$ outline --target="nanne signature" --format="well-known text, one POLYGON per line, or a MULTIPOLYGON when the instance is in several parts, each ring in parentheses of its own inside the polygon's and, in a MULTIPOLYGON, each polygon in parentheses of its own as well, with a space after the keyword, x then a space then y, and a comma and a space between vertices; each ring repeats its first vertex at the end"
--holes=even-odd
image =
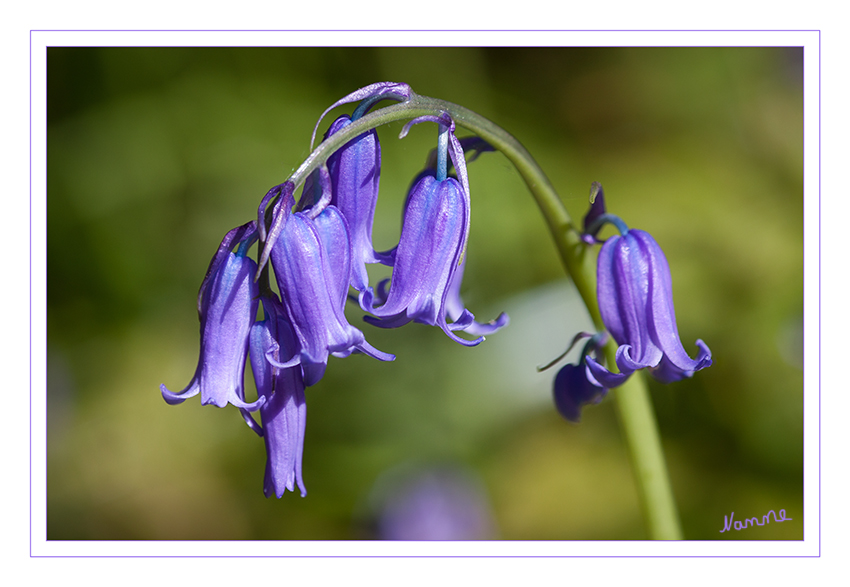
POLYGON ((734 511, 728 516, 724 516, 724 528, 720 530, 720 534, 733 528, 737 531, 758 525, 762 526, 769 523, 771 514, 773 515, 774 522, 779 523, 793 519, 786 517, 785 509, 780 509, 778 515, 772 510, 763 516, 761 522, 757 516, 743 520, 743 522, 735 520, 733 525, 734 511))

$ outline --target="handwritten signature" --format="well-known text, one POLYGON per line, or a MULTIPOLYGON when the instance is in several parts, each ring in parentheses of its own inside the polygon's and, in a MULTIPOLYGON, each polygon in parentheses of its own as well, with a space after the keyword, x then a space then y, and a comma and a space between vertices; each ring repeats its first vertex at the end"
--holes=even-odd
POLYGON ((758 525, 762 526, 769 523, 771 514, 773 514, 774 522, 780 523, 785 521, 789 521, 794 519, 786 517, 785 509, 780 509, 778 515, 772 510, 763 516, 760 522, 758 517, 747 518, 742 522, 736 520, 733 524, 734 512, 731 513, 730 516, 724 516, 724 528, 719 531, 722 533, 731 530, 733 527, 737 531, 758 525))

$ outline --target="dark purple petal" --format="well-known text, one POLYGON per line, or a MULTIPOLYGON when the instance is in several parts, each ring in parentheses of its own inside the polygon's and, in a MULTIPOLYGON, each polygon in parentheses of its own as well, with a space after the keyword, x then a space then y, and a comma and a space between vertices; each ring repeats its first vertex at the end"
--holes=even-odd
POLYGON ((278 339, 278 320, 284 311, 276 295, 272 294, 273 297, 262 296, 261 300, 264 309, 265 319, 254 323, 251 328, 249 338, 249 354, 252 371, 258 395, 267 398, 273 394, 274 388, 274 374, 275 370, 271 363, 266 359, 266 354, 271 354, 277 359, 280 355, 278 339))
POLYGON ((296 211, 303 211, 312 219, 319 215, 331 203, 332 195, 330 174, 326 164, 316 170, 307 178, 301 199, 298 203, 296 211), (318 183, 314 182, 318 179, 318 183))
POLYGON ((389 318, 405 312, 409 319, 436 326, 440 318, 440 307, 443 293, 448 286, 457 256, 463 228, 463 200, 458 182, 451 178, 439 183, 432 175, 424 175, 413 188, 408 198, 401 235, 395 258, 395 265, 386 303, 377 309, 369 307, 368 311, 381 318, 389 318))
MULTIPOLYGON (((464 199, 465 221, 460 247, 460 253, 459 262, 463 260, 470 228, 470 193, 464 149, 460 141, 455 134, 456 125, 451 117, 447 112, 443 111, 438 115, 424 115, 410 120, 402 129, 399 138, 404 138, 413 125, 424 122, 433 122, 439 124, 441 129, 445 129, 448 141, 447 150, 459 182, 462 188, 461 192, 464 199)), ((422 174, 434 173, 434 170, 426 169, 422 174)))
POLYGON ((262 397, 252 403, 244 402, 244 370, 249 341, 249 332, 256 315, 259 294, 257 285, 253 279, 257 266, 253 260, 239 254, 229 253, 227 257, 215 271, 203 292, 201 308, 201 348, 198 366, 194 378, 187 388, 178 393, 173 393, 162 384, 161 392, 165 400, 171 404, 179 403, 200 392, 202 405, 212 404, 222 408, 229 403, 250 411, 258 409, 266 400, 262 397))
POLYGON ((556 407, 563 417, 571 422, 578 423, 581 417, 581 410, 583 406, 600 402, 608 390, 589 381, 586 372, 585 365, 567 364, 559 370, 554 381, 553 392, 556 407))
POLYGON ((258 221, 257 219, 260 240, 266 242, 267 233, 265 224, 267 208, 269 204, 275 197, 280 196, 280 199, 284 199, 288 196, 291 196, 294 191, 294 185, 289 180, 270 189, 263 198, 258 208, 258 221))
POLYGON ((448 328, 452 331, 462 330, 465 331, 474 325, 474 316, 468 309, 464 309, 454 322, 448 324, 448 328))
POLYGON ((276 194, 280 196, 273 207, 271 227, 263 240, 264 244, 263 251, 258 261, 258 270, 263 268, 268 261, 272 250, 291 212, 294 203, 294 185, 290 182, 286 182, 269 191, 259 209, 260 223, 264 224, 265 209, 267 205, 276 194), (280 191, 275 191, 279 187, 280 191))
POLYGON ((591 237, 591 244, 595 241, 595 237, 602 225, 594 226, 595 222, 606 214, 606 208, 603 187, 597 182, 593 182, 591 189, 591 206, 583 221, 584 234, 591 237))

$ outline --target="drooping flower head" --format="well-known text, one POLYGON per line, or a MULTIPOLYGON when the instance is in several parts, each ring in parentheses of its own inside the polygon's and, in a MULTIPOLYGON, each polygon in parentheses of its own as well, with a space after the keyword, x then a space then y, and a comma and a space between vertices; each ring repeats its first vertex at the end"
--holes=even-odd
POLYGON ((696 359, 691 359, 683 347, 679 337, 673 304, 670 270, 666 257, 652 236, 642 230, 630 229, 618 218, 596 210, 596 220, 591 222, 589 232, 594 236, 603 222, 609 222, 615 225, 621 233, 606 240, 599 253, 597 263, 597 295, 603 323, 619 346, 616 356, 616 363, 620 373, 613 374, 591 358, 587 360, 589 379, 605 387, 617 387, 634 371, 645 368, 658 380, 667 383, 690 377, 695 372, 711 365, 711 352, 702 340, 695 341, 699 351, 696 359))
MULTIPOLYGON (((306 419, 305 387, 300 367, 279 368, 272 365, 269 359, 280 361, 281 357, 297 355, 297 341, 281 303, 275 294, 262 297, 265 318, 253 325, 250 334, 250 353, 252 369, 259 396, 266 398, 266 402, 260 409, 262 427, 252 426, 264 439, 267 455, 264 483, 264 494, 268 497, 274 495, 280 499, 286 490, 294 491, 297 484, 302 496, 307 495, 302 476, 302 460, 306 419)), ((247 422, 251 415, 245 414, 247 422)))
POLYGON ((185 389, 178 393, 170 392, 163 383, 160 391, 168 404, 178 404, 200 392, 202 405, 211 404, 221 408, 229 403, 247 410, 257 410, 265 401, 265 397, 249 404, 245 401, 244 386, 244 370, 248 347, 249 332, 256 315, 258 304, 258 288, 253 278, 257 268, 256 262, 246 256, 248 249, 257 238, 256 223, 250 222, 227 233, 211 262, 200 289, 198 303, 201 337, 199 361, 193 379, 185 389), (236 244, 238 248, 235 253, 231 250, 236 244))
MULTIPOLYGON (((380 145, 374 129, 353 138, 331 154, 324 169, 313 172, 305 181, 303 195, 297 209, 304 210, 312 206, 320 211, 329 203, 334 204, 347 219, 351 250, 351 285, 360 292, 369 287, 365 264, 389 261, 371 248, 371 235, 380 176, 380 145), (323 184, 327 178, 329 188, 323 184), (322 202, 317 196, 321 194, 322 202)), ((361 102, 350 116, 344 115, 335 120, 325 135, 325 141, 366 114, 372 106, 383 100, 405 101, 415 95, 407 83, 379 82, 361 88, 337 101, 324 111, 315 125, 311 141, 312 148, 320 125, 325 116, 336 107, 353 102, 361 102)), ((289 181, 271 189, 261 203, 259 209, 260 240, 268 245, 259 259, 259 267, 264 268, 292 205, 268 207, 277 198, 278 202, 290 198, 296 186, 289 181), (266 213, 273 209, 271 227, 266 231, 266 213)))
POLYGON ((419 175, 407 197, 400 240, 393 253, 393 271, 390 288, 384 297, 379 291, 378 300, 385 303, 375 308, 370 290, 361 295, 361 306, 376 317, 365 317, 368 322, 381 327, 397 327, 412 321, 438 326, 452 339, 468 346, 479 344, 484 337, 466 341, 454 332, 464 329, 476 335, 492 332, 508 323, 504 313, 495 323, 487 325, 476 324, 472 313, 464 307, 458 296, 469 229, 469 191, 463 149, 454 133, 454 122, 445 114, 440 117, 427 116, 411 120, 402 133, 403 137, 412 124, 426 121, 437 122, 441 127, 436 169, 427 169, 419 175), (449 155, 457 172, 458 179, 447 175, 449 155), (450 325, 447 317, 454 319, 450 325))
POLYGON ((393 360, 394 356, 377 350, 366 341, 362 332, 348 323, 344 313, 344 307, 350 272, 349 232, 346 220, 336 207, 328 206, 323 210, 317 207, 301 212, 290 213, 291 198, 286 198, 277 202, 285 209, 274 213, 283 217, 279 236, 272 247, 271 259, 286 312, 298 340, 298 355, 281 360, 287 367, 301 363, 305 385, 311 386, 318 382, 324 374, 329 354, 345 357, 356 350, 382 360, 393 360))

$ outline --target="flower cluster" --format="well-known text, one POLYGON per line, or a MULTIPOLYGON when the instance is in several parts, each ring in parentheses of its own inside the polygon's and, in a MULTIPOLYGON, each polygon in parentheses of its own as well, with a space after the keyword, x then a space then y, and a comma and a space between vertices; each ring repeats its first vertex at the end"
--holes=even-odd
POLYGON ((597 295, 601 317, 607 331, 618 345, 615 362, 619 372, 614 373, 601 364, 603 345, 607 336, 604 332, 593 336, 583 333, 576 338, 591 337, 577 364, 568 364, 559 371, 554 382, 555 403, 562 415, 570 421, 579 422, 582 405, 599 402, 611 388, 621 385, 637 370, 647 369, 654 378, 663 383, 679 381, 712 364, 711 351, 702 340, 695 341, 699 351, 696 359, 691 359, 680 341, 674 312, 670 271, 665 255, 651 235, 641 230, 628 228, 620 218, 607 213, 602 186, 595 182, 591 192, 591 207, 584 219, 583 240, 589 244, 599 243, 597 236, 604 224, 613 224, 620 234, 605 240, 597 259, 597 295))
MULTIPOLYGON (((446 114, 413 119, 403 128, 402 138, 413 124, 432 121, 440 128, 436 155, 413 183, 404 206, 402 229, 398 245, 388 252, 375 251, 370 240, 379 187, 381 152, 377 134, 373 129, 355 137, 332 153, 326 163, 306 178, 297 205, 295 199, 296 184, 289 180, 270 189, 259 205, 258 218, 226 233, 200 287, 198 302, 201 335, 200 356, 194 377, 185 389, 176 393, 161 385, 162 397, 170 404, 178 404, 200 392, 202 405, 236 405, 251 428, 264 439, 267 451, 264 494, 279 497, 296 486, 306 496, 301 469, 306 417, 305 389, 322 380, 330 355, 341 358, 360 353, 385 362, 396 358, 368 344, 362 331, 349 323, 343 311, 348 300, 358 301, 369 323, 389 329, 414 321, 440 327, 452 340, 471 347, 509 322, 505 313, 490 323, 478 323, 459 297, 470 222, 470 201, 464 149, 489 150, 479 141, 462 141, 455 136, 455 122, 446 114), (376 263, 392 266, 392 277, 371 288, 366 265, 376 263), (244 365, 249 358, 257 391, 257 401, 247 402, 244 388, 244 365), (269 265, 274 272, 279 294, 270 288, 269 265), (247 255, 254 243, 258 243, 257 262, 247 255), (458 333, 463 331, 475 338, 462 338, 458 333), (251 414, 259 411, 259 425, 251 414), (263 318, 256 320, 261 305, 263 318)), ((329 127, 324 140, 352 124, 383 99, 406 101, 413 93, 407 85, 384 82, 364 87, 333 104, 321 117, 342 104, 360 101, 351 115, 341 115, 329 127)))

